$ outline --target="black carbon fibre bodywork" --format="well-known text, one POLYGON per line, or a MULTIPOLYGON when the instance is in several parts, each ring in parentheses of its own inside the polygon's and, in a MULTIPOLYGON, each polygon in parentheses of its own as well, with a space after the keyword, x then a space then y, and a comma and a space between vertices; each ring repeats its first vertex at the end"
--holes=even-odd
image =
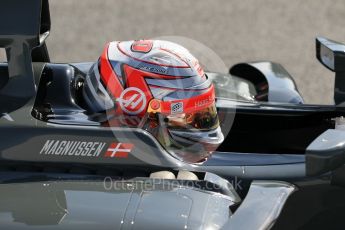
MULTIPOLYGON (((225 118, 234 117, 232 125, 224 142, 217 150, 212 157, 202 164, 190 165, 175 158, 159 144, 149 132, 138 128, 124 127, 108 127, 107 119, 102 118, 103 114, 93 114, 84 109, 78 93, 78 81, 84 78, 88 63, 69 64, 33 63, 38 84, 37 97, 33 98, 23 107, 13 112, 3 113, 10 117, 13 121, 2 118, 0 122, 2 128, 1 137, 4 141, 0 145, 4 160, 8 161, 64 163, 69 164, 79 164, 84 163, 88 166, 102 164, 119 169, 134 166, 166 168, 197 168, 203 171, 218 165, 233 168, 249 166, 253 167, 283 165, 297 166, 301 169, 291 174, 287 173, 280 173, 286 177, 301 177, 306 176, 303 169, 305 148, 324 131, 334 126, 334 122, 330 119, 343 114, 333 106, 316 106, 285 104, 269 104, 260 102, 244 101, 238 102, 232 99, 218 98, 217 105, 219 116, 225 118), (135 149, 128 159, 111 159, 83 157, 76 157, 44 155, 40 153, 47 140, 70 141, 87 141, 93 140, 106 143, 107 147, 114 142, 127 142, 135 144, 135 149), (243 158, 238 157, 241 153, 245 154, 243 158), (17 135, 19 129, 22 136, 17 135), (25 156, 22 151, 28 152, 25 156)), ((271 171, 266 170, 264 174, 258 173, 258 177, 270 178, 271 171)), ((231 176, 234 172, 228 169, 218 173, 222 175, 231 176)), ((229 123, 221 120, 222 129, 227 131, 229 123)), ((7 66, 3 64, 0 69, 6 70, 7 66)))

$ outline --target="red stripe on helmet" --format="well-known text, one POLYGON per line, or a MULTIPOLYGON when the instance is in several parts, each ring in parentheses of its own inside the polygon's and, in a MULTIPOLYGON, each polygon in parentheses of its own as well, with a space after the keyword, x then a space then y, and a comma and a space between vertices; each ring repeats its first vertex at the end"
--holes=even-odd
POLYGON ((195 67, 200 77, 201 75, 201 78, 204 74, 204 70, 203 69, 197 60, 195 60, 192 64, 192 65, 190 64, 185 60, 178 54, 174 52, 171 50, 166 49, 162 48, 159 49, 163 51, 164 51, 176 56, 178 58, 187 65, 191 68, 195 67))
POLYGON ((107 89, 115 98, 119 98, 122 91, 124 90, 122 85, 118 77, 114 71, 109 61, 108 56, 108 51, 110 43, 108 43, 104 49, 100 59, 100 70, 101 78, 107 89))
POLYGON ((150 64, 161 66, 175 68, 190 68, 190 66, 189 65, 183 66, 176 66, 172 65, 164 64, 157 63, 144 60, 143 60, 139 58, 134 57, 124 51, 120 46, 120 41, 117 45, 117 47, 120 52, 128 57, 129 57, 137 61, 138 61, 150 64))
POLYGON ((124 64, 126 66, 127 66, 132 69, 132 71, 140 73, 142 76, 146 78, 159 79, 171 80, 182 79, 187 78, 184 76, 178 76, 162 75, 157 73, 153 73, 148 71, 137 69, 128 65, 124 64))
MULTIPOLYGON (((171 108, 172 104, 182 102, 183 104, 183 113, 188 113, 197 111, 206 108, 215 103, 215 89, 212 83, 208 88, 204 89, 203 88, 204 92, 199 95, 184 99, 168 101, 161 101, 161 112, 165 114, 171 114, 171 108)), ((144 93, 148 103, 153 98, 154 98, 145 80, 146 77, 153 77, 153 75, 158 78, 161 78, 161 75, 157 74, 154 74, 136 69, 127 65, 123 66, 124 73, 126 77, 127 82, 126 83, 127 87, 135 87, 141 89, 144 93)), ((138 115, 143 116, 146 112, 147 106, 146 109, 138 115)))
POLYGON ((176 88, 161 86, 148 84, 150 88, 156 88, 165 89, 177 91, 188 91, 197 92, 207 90, 205 89, 209 88, 209 86, 201 89, 193 89, 185 88, 187 89, 180 88, 176 88))
POLYGON ((160 48, 160 50, 167 52, 175 56, 180 59, 180 60, 186 64, 186 66, 187 66, 191 68, 191 65, 190 67, 189 63, 186 62, 181 56, 174 52, 170 50, 164 48, 160 48))

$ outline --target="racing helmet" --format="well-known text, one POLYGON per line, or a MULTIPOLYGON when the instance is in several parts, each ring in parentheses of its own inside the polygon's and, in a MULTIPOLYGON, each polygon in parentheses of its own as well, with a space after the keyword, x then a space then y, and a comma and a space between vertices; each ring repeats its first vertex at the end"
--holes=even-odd
MULTIPOLYGON (((191 143, 201 143, 210 146, 218 146, 224 139, 220 126, 215 103, 215 91, 214 86, 207 76, 196 58, 185 48, 172 42, 157 40, 137 40, 133 41, 111 42, 106 45, 100 58, 91 68, 85 80, 84 93, 89 110, 99 112, 115 108, 117 113, 131 116, 144 117, 150 115, 158 115, 160 119, 159 129, 166 127, 166 133, 173 141, 175 146, 194 145, 191 143)), ((193 161, 200 160, 197 156, 193 161)), ((203 154, 202 159, 208 154, 203 154)))

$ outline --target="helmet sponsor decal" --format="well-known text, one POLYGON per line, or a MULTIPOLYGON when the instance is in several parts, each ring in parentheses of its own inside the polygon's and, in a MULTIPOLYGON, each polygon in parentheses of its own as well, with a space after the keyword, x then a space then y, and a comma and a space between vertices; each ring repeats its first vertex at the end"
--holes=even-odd
POLYGON ((149 65, 145 63, 142 63, 138 65, 138 68, 144 71, 152 72, 162 74, 166 74, 168 70, 166 67, 162 66, 157 66, 149 65))
POLYGON ((109 144, 109 145, 105 142, 93 142, 79 141, 57 140, 47 140, 44 144, 40 151, 40 155, 48 155, 63 156, 86 157, 93 157, 98 158, 96 157, 115 158, 127 158, 131 152, 134 147, 134 145, 130 143, 118 143, 114 142, 109 144), (105 147, 108 145, 108 148, 105 147))
POLYGON ((194 105, 196 109, 197 108, 200 107, 204 107, 205 105, 209 105, 210 103, 214 103, 215 99, 214 99, 213 95, 212 95, 208 96, 208 97, 201 100, 195 101, 194 105))
POLYGON ((184 109, 183 111, 183 102, 174 102, 176 103, 171 103, 171 114, 182 113, 183 113, 184 109))
POLYGON ((131 46, 131 50, 134 52, 146 53, 150 52, 153 46, 153 41, 151 40, 136 40, 138 41, 134 41, 131 46))
POLYGON ((199 95, 188 98, 176 100, 173 100, 161 101, 161 112, 164 114, 168 114, 187 113, 196 112, 215 104, 215 96, 214 87, 212 84, 211 87, 205 91, 200 94, 199 95))
POLYGON ((120 96, 121 97, 116 100, 123 111, 130 115, 136 115, 140 113, 145 109, 147 104, 147 100, 145 94, 141 89, 134 87, 128 87, 130 88, 126 88, 121 94, 120 96))

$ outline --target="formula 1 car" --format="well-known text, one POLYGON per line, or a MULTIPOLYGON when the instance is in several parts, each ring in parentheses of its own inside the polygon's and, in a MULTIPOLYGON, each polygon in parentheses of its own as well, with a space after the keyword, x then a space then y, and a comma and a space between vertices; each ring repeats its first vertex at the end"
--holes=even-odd
POLYGON ((110 124, 103 114, 90 113, 80 103, 80 85, 93 63, 71 63, 59 64, 51 63, 45 42, 50 30, 50 18, 48 0, 5 0, 0 3, 0 20, 7 23, 0 25, 0 46, 5 48, 8 62, 0 64, 0 178, 1 226, 14 229, 24 229, 43 225, 45 229, 87 228, 144 229, 262 229, 289 229, 345 226, 343 215, 345 206, 344 184, 345 142, 345 133, 342 129, 344 110, 342 104, 345 100, 345 58, 345 45, 320 37, 316 39, 316 52, 318 60, 336 74, 334 97, 335 105, 305 105, 292 78, 280 64, 269 62, 240 63, 230 68, 229 74, 208 72, 207 76, 214 82, 217 95, 217 108, 225 140, 211 156, 200 162, 188 162, 175 157, 171 150, 162 146, 155 136, 129 117, 115 117, 116 124, 110 124))

